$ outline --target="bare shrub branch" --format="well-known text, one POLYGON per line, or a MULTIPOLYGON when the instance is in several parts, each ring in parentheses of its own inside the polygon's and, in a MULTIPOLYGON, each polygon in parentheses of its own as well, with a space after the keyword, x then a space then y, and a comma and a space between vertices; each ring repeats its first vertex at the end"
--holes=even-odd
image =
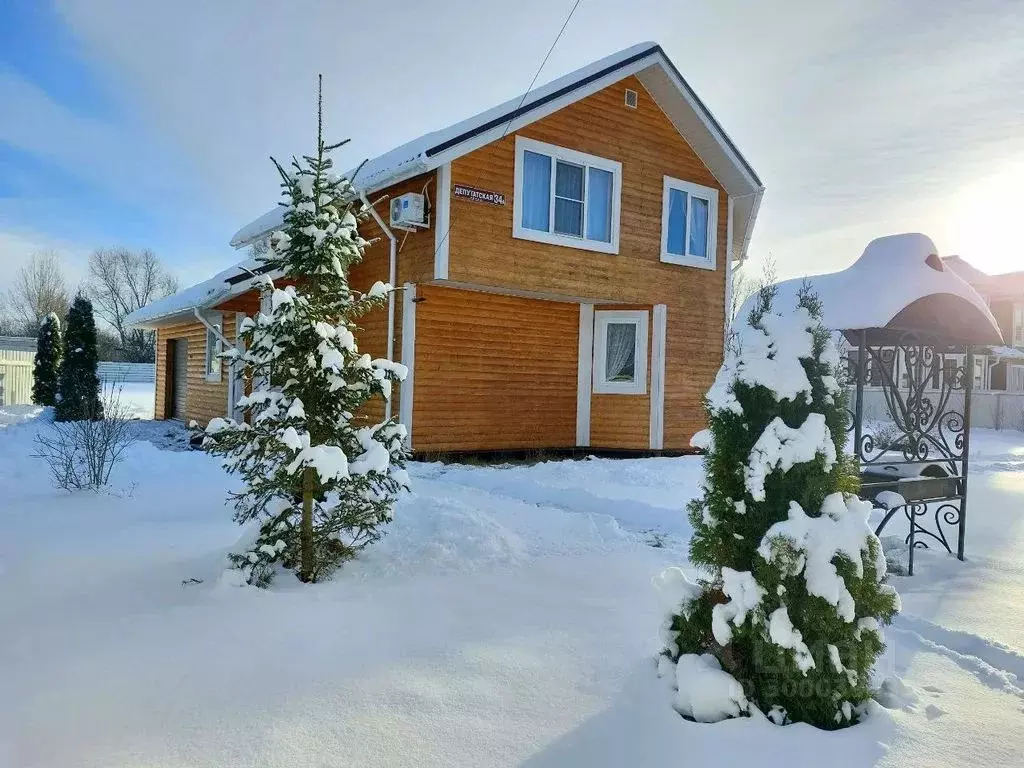
POLYGON ((55 486, 67 490, 98 489, 107 485, 113 468, 121 461, 134 439, 130 423, 132 419, 130 409, 121 403, 121 385, 112 385, 104 389, 101 398, 102 418, 53 423, 51 431, 40 432, 36 437, 37 452, 33 456, 43 459, 49 467, 55 486))

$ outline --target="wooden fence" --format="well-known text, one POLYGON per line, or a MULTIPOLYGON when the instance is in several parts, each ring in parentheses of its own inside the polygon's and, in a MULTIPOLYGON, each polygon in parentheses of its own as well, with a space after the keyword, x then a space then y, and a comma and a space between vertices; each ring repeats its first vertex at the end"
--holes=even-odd
POLYGON ((155 383, 155 363, 98 362, 97 372, 101 382, 112 383, 155 383))
POLYGON ((0 406, 26 404, 31 403, 31 393, 33 382, 33 368, 37 341, 33 338, 0 336, 0 406))

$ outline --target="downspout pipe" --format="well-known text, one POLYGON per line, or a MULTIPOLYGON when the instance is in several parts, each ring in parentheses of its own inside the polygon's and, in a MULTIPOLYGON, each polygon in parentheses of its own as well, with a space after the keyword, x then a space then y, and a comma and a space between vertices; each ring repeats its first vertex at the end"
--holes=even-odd
POLYGON ((225 349, 229 348, 233 346, 214 325, 211 325, 207 319, 202 315, 198 307, 193 307, 193 312, 195 316, 206 329, 214 334, 217 339, 224 345, 225 349))
MULTIPOLYGON (((379 227, 389 239, 389 277, 388 281, 391 288, 388 295, 388 317, 386 355, 387 361, 394 362, 395 299, 395 288, 397 277, 397 238, 368 200, 365 191, 360 191, 359 197, 379 227)), ((390 397, 385 401, 385 420, 390 419, 392 415, 392 401, 390 397)))

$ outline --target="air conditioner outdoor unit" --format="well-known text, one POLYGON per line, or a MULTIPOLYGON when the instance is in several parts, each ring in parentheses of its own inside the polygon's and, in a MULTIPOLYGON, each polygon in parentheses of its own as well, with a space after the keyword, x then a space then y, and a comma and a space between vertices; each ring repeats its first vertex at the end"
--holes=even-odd
POLYGON ((428 228, 429 224, 426 215, 423 195, 418 193, 407 193, 392 199, 390 207, 390 226, 394 228, 412 231, 418 228, 428 228))

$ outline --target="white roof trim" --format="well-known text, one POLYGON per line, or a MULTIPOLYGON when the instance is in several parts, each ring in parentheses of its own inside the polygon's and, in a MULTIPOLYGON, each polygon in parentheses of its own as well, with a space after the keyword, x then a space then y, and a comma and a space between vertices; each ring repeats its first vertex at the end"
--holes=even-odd
MULTIPOLYGON (((248 258, 206 280, 191 286, 169 296, 157 300, 129 314, 125 319, 125 323, 130 327, 153 329, 179 320, 190 321, 194 319, 194 311, 205 309, 249 290, 255 281, 262 279, 262 275, 252 274, 261 265, 253 259, 248 258), (247 272, 251 273, 249 278, 238 281, 239 276, 247 272)), ((280 276, 276 271, 271 277, 280 276)))
MULTIPOLYGON (((436 168, 559 110, 630 75, 647 72, 645 87, 658 90, 656 72, 663 72, 662 79, 669 81, 699 122, 691 133, 702 132, 702 136, 684 135, 688 142, 701 144, 704 151, 694 148, 731 197, 750 200, 749 206, 741 203, 737 206, 739 257, 745 252, 763 190, 760 180, 714 117, 656 43, 646 41, 592 63, 528 93, 525 98, 521 95, 475 116, 407 143, 365 163, 352 182, 363 193, 369 193, 436 168)), ((280 226, 283 221, 283 208, 278 206, 236 232, 229 244, 241 248, 280 226)), ((664 102, 670 95, 666 89, 660 89, 662 98, 658 103, 668 115, 664 102)), ((673 119, 678 131, 681 123, 673 119)))

